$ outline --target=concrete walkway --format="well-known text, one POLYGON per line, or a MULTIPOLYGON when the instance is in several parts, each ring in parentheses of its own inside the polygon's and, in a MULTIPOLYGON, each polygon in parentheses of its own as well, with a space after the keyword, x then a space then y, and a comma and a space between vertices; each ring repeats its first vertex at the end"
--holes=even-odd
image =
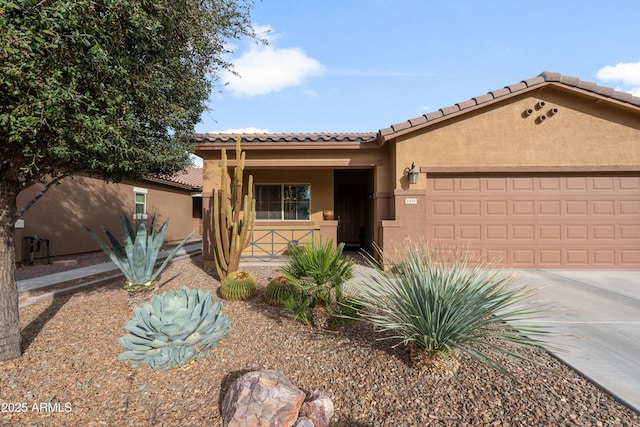
POLYGON ((549 341, 563 350, 552 354, 630 407, 640 414, 640 271, 603 270, 517 270, 520 283, 539 289, 538 299, 549 303, 553 309, 544 321, 554 333, 549 341))
MULTIPOLYGON (((121 272, 113 262, 98 264, 79 268, 44 276, 17 281, 18 292, 22 292, 41 288, 99 274, 110 272, 117 274, 121 272)), ((201 251, 201 242, 186 244, 176 254, 174 259, 201 251)), ((164 260, 172 249, 160 251, 158 261, 164 260)))
MULTIPOLYGON (((549 303, 553 309, 543 321, 554 333, 549 342, 561 348, 560 352, 552 352, 555 356, 640 414, 640 271, 586 270, 514 270, 518 277, 517 283, 539 289, 537 299, 549 303)), ((19 281, 18 290, 22 292, 110 271, 120 272, 112 262, 67 271, 37 278, 19 281)), ((185 245, 176 258, 201 251, 201 242, 185 245)), ((266 262, 243 261, 240 265, 274 265, 266 262)), ((360 265, 357 270, 368 268, 360 265)), ((166 257, 167 251, 160 255, 166 257)))

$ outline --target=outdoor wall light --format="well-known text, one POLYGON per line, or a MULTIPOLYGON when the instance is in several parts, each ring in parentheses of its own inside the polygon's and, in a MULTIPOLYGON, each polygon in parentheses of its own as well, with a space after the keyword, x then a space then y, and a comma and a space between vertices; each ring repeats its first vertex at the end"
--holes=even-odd
POLYGON ((419 173, 419 171, 415 170, 415 164, 413 161, 411 167, 407 173, 409 182, 411 184, 417 184, 419 173))

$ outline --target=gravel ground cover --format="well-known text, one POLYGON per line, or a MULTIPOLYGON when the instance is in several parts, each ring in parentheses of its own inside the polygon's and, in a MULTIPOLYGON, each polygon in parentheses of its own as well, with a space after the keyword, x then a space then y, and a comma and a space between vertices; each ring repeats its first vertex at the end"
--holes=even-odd
MULTIPOLYGON (((219 406, 230 383, 249 370, 279 369, 298 387, 305 390, 321 389, 332 397, 336 409, 333 426, 640 426, 640 416, 543 351, 527 353, 545 368, 522 369, 514 367, 515 381, 476 363, 464 363, 455 379, 435 379, 422 376, 412 368, 407 349, 377 340, 371 327, 361 322, 346 323, 332 331, 307 327, 294 321, 285 311, 265 304, 261 293, 249 301, 224 303, 223 311, 233 322, 231 332, 209 356, 195 360, 182 367, 166 371, 153 371, 145 366, 134 369, 115 359, 122 350, 116 339, 125 333, 124 323, 133 316, 133 306, 150 299, 150 294, 130 298, 119 280, 65 294, 20 308, 24 353, 20 360, 0 362, 0 425, 15 426, 221 426, 219 406)), ((203 269, 201 258, 195 257, 174 261, 164 272, 157 293, 186 286, 212 291, 216 300, 220 284, 212 271, 203 269)), ((247 267, 263 287, 279 272, 275 266, 247 267)))

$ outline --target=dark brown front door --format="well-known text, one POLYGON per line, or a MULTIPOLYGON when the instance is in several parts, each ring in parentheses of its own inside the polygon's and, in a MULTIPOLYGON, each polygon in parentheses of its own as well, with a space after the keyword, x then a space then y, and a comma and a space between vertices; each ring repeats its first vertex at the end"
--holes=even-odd
POLYGON ((338 242, 342 242, 351 247, 355 246, 360 247, 365 245, 368 226, 367 202, 370 185, 370 171, 366 170, 351 170, 347 171, 337 170, 334 176, 334 203, 335 217, 339 222, 337 236, 338 242))

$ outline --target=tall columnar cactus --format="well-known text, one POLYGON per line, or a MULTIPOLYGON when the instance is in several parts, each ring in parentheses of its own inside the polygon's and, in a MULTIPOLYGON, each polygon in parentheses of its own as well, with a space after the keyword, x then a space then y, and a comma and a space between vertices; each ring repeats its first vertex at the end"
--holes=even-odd
POLYGON ((214 235, 213 250, 216 269, 220 279, 224 279, 231 272, 238 271, 241 253, 249 244, 253 231, 255 216, 255 200, 253 196, 253 177, 249 174, 247 194, 243 196, 243 176, 245 160, 245 153, 241 151, 240 138, 236 139, 236 156, 237 164, 234 169, 232 185, 229 186, 226 149, 222 149, 221 182, 220 189, 214 193, 213 222, 214 235), (229 187, 232 188, 229 195, 229 187))

